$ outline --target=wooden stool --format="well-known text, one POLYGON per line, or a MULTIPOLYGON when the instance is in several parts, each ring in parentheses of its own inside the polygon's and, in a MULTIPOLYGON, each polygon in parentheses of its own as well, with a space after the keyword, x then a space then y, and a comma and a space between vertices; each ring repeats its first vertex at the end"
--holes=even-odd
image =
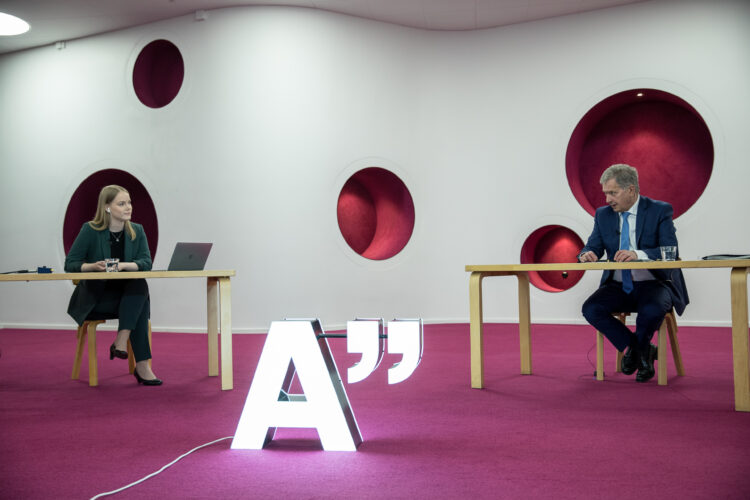
MULTIPOLYGON (((89 385, 93 387, 98 385, 98 374, 96 350, 96 330, 98 325, 107 321, 104 319, 87 320, 77 329, 77 346, 71 378, 75 380, 79 378, 84 345, 84 339, 87 338, 88 348, 89 372, 89 385)), ((129 373, 133 375, 135 368, 135 361, 130 340, 128 340, 127 346, 129 373)), ((149 319, 148 326, 148 334, 149 346, 151 346, 152 337, 151 324, 149 319)), ((151 360, 148 361, 150 366, 151 360)))
MULTIPOLYGON (((666 360, 667 338, 668 335, 676 369, 678 375, 684 376, 684 368, 677 338, 677 325, 674 312, 673 310, 666 314, 658 332, 658 351, 657 355, 658 365, 657 374, 658 385, 667 385, 667 364, 666 360)), ((604 379, 603 355, 603 334, 597 330, 596 335, 597 356, 596 373, 596 379, 600 381, 604 379)), ((623 356, 623 352, 617 351, 615 372, 621 372, 621 361, 623 356)), ((626 317, 631 313, 613 313, 625 324, 626 317)))

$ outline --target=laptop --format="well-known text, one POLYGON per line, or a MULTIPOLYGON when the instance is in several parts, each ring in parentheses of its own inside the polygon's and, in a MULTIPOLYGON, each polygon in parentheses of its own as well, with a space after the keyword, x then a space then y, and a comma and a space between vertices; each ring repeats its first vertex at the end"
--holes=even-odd
POLYGON ((212 243, 204 243, 178 242, 175 247, 167 271, 194 271, 203 270, 210 251, 212 247, 212 243))

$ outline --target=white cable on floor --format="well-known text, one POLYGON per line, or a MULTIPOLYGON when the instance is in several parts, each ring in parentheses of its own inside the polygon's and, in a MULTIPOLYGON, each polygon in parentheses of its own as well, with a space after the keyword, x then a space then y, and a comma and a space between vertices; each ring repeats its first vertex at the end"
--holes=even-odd
POLYGON ((196 451, 207 446, 217 443, 224 440, 233 439, 234 436, 229 436, 212 441, 199 446, 183 454, 157 471, 150 474, 132 483, 115 490, 98 494, 89 500, 95 500, 102 497, 112 495, 120 492, 132 487, 145 481, 148 479, 157 475, 183 458, 196 451))

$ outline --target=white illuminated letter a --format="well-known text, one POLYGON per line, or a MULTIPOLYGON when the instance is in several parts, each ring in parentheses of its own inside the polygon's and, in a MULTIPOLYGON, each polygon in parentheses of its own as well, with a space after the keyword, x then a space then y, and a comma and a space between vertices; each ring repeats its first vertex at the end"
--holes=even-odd
POLYGON ((272 322, 237 428, 231 449, 260 449, 272 439, 277 427, 317 429, 324 450, 355 451, 362 439, 336 366, 326 339, 315 335, 323 332, 318 320, 288 320, 272 322), (303 390, 303 395, 288 395, 294 373, 292 362, 303 390))

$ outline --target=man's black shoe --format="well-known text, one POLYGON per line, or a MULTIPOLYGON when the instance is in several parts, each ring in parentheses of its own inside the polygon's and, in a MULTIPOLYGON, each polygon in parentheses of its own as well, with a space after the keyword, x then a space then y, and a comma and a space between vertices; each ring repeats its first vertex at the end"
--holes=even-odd
POLYGON ((639 366, 640 356, 638 351, 631 346, 627 348, 625 353, 621 361, 621 369, 622 373, 626 375, 630 375, 634 373, 639 366))
POLYGON ((640 357, 638 371, 636 377, 636 382, 646 382, 652 378, 655 374, 654 365, 654 360, 657 356, 657 350, 656 346, 649 344, 648 356, 644 355, 640 357))

